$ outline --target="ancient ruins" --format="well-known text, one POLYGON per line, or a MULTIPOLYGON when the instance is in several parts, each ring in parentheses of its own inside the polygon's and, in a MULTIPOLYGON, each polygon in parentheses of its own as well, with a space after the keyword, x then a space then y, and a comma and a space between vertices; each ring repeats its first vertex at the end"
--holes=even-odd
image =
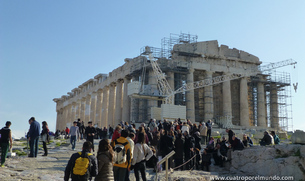
POLYGON ((181 106, 181 111, 177 108, 171 118, 175 118, 175 114, 183 120, 188 119, 194 122, 199 122, 210 119, 222 127, 238 126, 242 128, 250 128, 254 127, 265 128, 270 127, 275 130, 288 130, 291 123, 290 78, 289 73, 276 73, 260 71, 261 62, 258 57, 244 51, 218 44, 217 40, 197 42, 197 36, 183 33, 179 35, 171 34, 170 38, 163 38, 161 48, 149 47, 142 48, 141 55, 134 58, 126 58, 124 64, 107 74, 99 74, 80 85, 61 97, 53 100, 56 104, 57 118, 56 129, 62 130, 70 123, 79 118, 85 122, 91 121, 99 127, 111 125, 116 125, 121 121, 136 122, 134 123, 148 122, 150 118, 162 119, 169 118, 162 115, 165 109, 160 110, 164 102, 164 96, 160 92, 160 86, 156 72, 152 67, 151 60, 148 55, 152 54, 161 70, 160 75, 166 75, 166 79, 171 89, 176 90, 186 84, 202 80, 211 80, 216 77, 226 75, 247 75, 220 83, 216 81, 210 82, 209 86, 202 86, 198 88, 186 86, 185 90, 174 94, 172 105, 181 106), (185 115, 181 114, 185 108, 185 115))

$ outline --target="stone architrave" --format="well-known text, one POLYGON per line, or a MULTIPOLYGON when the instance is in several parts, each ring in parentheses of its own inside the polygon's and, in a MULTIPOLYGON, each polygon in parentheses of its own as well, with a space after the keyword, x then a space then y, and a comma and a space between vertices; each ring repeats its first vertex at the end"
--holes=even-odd
POLYGON ((108 124, 110 124, 116 126, 114 122, 114 116, 115 100, 115 94, 116 82, 115 84, 114 82, 110 84, 109 89, 109 98, 108 113, 108 124))
POLYGON ((266 114, 266 108, 265 103, 266 105, 265 96, 264 84, 261 82, 260 81, 257 85, 257 89, 258 93, 257 98, 258 96, 258 119, 257 126, 266 127, 267 127, 266 114))
POLYGON ((249 109, 248 96, 248 92, 247 77, 242 77, 240 81, 240 125, 248 127, 249 125, 249 109))
POLYGON ((96 92, 92 92, 91 97, 90 112, 90 120, 93 124, 94 126, 96 123, 95 118, 96 104, 96 92))
POLYGON ((103 87, 103 93, 102 108, 102 112, 101 127, 108 127, 108 100, 109 96, 108 95, 109 91, 109 87, 108 86, 104 86, 106 87, 103 87))
POLYGON ((128 83, 130 83, 130 79, 124 78, 124 84, 123 99, 122 114, 122 119, 128 122, 130 122, 130 97, 128 95, 128 83))
MULTIPOLYGON (((116 99, 115 108, 114 121, 114 125, 115 125, 119 124, 122 120, 122 93, 123 85, 123 80, 121 79, 119 80, 118 81, 116 85, 116 99)), ((123 121, 127 121, 125 120, 123 120, 123 121)))
POLYGON ((97 92, 96 100, 96 104, 95 119, 95 123, 98 124, 99 127, 101 127, 101 123, 102 107, 102 89, 98 89, 97 92))
MULTIPOLYGON (((213 96, 213 86, 206 86, 208 87, 204 87, 204 111, 204 121, 206 122, 214 117, 214 113, 213 96)), ((205 74, 205 79, 212 79, 213 72, 209 71, 206 71, 205 74)))
POLYGON ((223 102, 223 116, 229 119, 231 119, 227 121, 230 121, 232 118, 232 110, 231 89, 230 80, 228 81, 226 81, 222 83, 223 102))
MULTIPOLYGON (((186 109, 187 109, 186 111, 186 115, 187 119, 188 119, 193 122, 195 121, 195 107, 194 94, 194 90, 190 90, 186 92, 186 106, 187 104, 186 109)), ((194 82, 194 70, 192 67, 190 70, 189 68, 189 73, 187 75, 187 83, 190 83, 194 82)))
POLYGON ((85 126, 90 120, 90 111, 91 99, 91 95, 87 95, 86 98, 85 113, 85 122, 84 120, 85 126))

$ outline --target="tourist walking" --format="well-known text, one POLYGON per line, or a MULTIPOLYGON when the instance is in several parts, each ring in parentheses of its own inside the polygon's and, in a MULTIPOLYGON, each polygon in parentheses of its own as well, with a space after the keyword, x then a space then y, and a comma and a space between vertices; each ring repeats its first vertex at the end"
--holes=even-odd
POLYGON ((72 150, 75 150, 76 140, 77 139, 79 140, 80 135, 79 128, 77 125, 77 121, 74 121, 73 124, 73 126, 71 126, 69 134, 70 138, 70 143, 72 146, 72 150))
POLYGON ((126 173, 131 163, 131 153, 129 141, 127 139, 128 135, 128 131, 126 130, 122 130, 121 132, 121 136, 117 139, 113 140, 111 143, 111 145, 114 150, 114 167, 113 165, 114 179, 116 181, 125 181, 126 173))
POLYGON ((48 125, 46 121, 44 121, 43 120, 42 125, 41 139, 43 143, 44 154, 41 156, 47 156, 48 154, 47 144, 49 141, 49 132, 48 125))
POLYGON ((40 132, 40 124, 36 121, 34 117, 31 117, 29 120, 30 127, 29 134, 30 150, 29 158, 30 157, 37 157, 38 149, 39 138, 40 132))
POLYGON ((5 163, 8 151, 8 150, 12 148, 12 137, 11 130, 9 129, 11 125, 11 122, 9 121, 7 121, 5 125, 0 131, 1 137, 0 136, 1 150, 1 167, 5 167, 4 164, 5 163))
POLYGON ((109 139, 112 139, 112 136, 114 131, 112 126, 110 125, 109 124, 108 131, 109 135, 109 139))
POLYGON ((99 143, 97 155, 98 169, 98 173, 96 177, 95 176, 95 181, 112 181, 114 180, 113 171, 113 167, 114 153, 111 146, 110 145, 108 139, 102 139, 99 143))
POLYGON ((75 153, 71 156, 65 169, 64 180, 64 181, 68 181, 71 174, 71 177, 72 181, 86 181, 93 176, 97 176, 97 161, 94 155, 91 154, 92 144, 90 141, 86 141, 83 145, 82 150, 81 152, 75 153))
POLYGON ((90 126, 86 127, 85 133, 86 135, 86 141, 90 141, 92 144, 92 149, 94 153, 94 137, 96 133, 96 130, 93 126, 91 121, 89 121, 88 124, 90 126))
POLYGON ((153 152, 145 142, 145 134, 141 132, 138 135, 138 139, 134 149, 133 159, 132 164, 134 167, 134 172, 136 179, 136 181, 138 181, 140 180, 139 175, 139 171, 141 174, 142 180, 145 181, 146 181, 146 166, 145 162, 149 160, 153 155, 153 152))

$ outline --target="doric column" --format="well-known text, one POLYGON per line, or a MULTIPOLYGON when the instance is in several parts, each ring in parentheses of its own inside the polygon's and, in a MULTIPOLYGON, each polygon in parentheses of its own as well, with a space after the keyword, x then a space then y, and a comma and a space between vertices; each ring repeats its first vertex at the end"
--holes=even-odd
POLYGON ((114 122, 114 115, 115 99, 115 90, 116 82, 115 84, 114 82, 110 84, 109 91, 109 98, 108 113, 108 124, 110 124, 116 126, 114 122))
POLYGON ((81 104, 80 117, 81 121, 85 121, 85 117, 86 103, 86 99, 84 96, 81 100, 81 104))
POLYGON ((76 102, 75 111, 75 119, 79 119, 80 118, 81 106, 81 100, 77 100, 76 102))
MULTIPOLYGON (((133 122, 138 122, 139 118, 139 99, 135 98, 132 97, 131 100, 131 106, 130 121, 133 122)), ((139 81, 139 77, 137 76, 133 76, 132 79, 132 81, 139 81)))
MULTIPOLYGON (((207 122, 207 120, 212 119, 214 117, 213 96, 213 86, 206 86, 208 87, 204 87, 204 121, 207 122)), ((205 74, 205 79, 212 79, 213 72, 209 71, 206 71, 205 74)))
MULTIPOLYGON (((149 84, 151 88, 151 92, 154 94, 155 92, 156 94, 158 90, 157 85, 157 80, 156 78, 153 70, 149 70, 148 80, 148 84, 149 84)), ((158 105, 158 104, 157 100, 148 100, 148 108, 147 112, 148 114, 147 116, 149 117, 145 118, 141 117, 142 119, 140 119, 141 122, 145 122, 144 121, 143 119, 147 119, 148 119, 148 120, 152 118, 151 115, 151 108, 153 107, 157 107, 158 105)), ((140 99, 139 108, 142 109, 143 109, 144 104, 142 99, 141 101, 140 99)))
POLYGON ((63 108, 63 121, 61 123, 61 128, 60 128, 62 132, 63 128, 64 130, 66 126, 65 127, 68 117, 68 110, 67 106, 63 108))
MULTIPOLYGON (((187 109, 186 112, 186 118, 189 119, 193 122, 195 121, 195 107, 194 94, 194 90, 190 90, 186 92, 186 106, 187 104, 186 109, 187 109)), ((194 77, 193 72, 194 74, 194 70, 192 67, 190 70, 189 68, 189 73, 187 75, 187 83, 195 82, 194 81, 194 77)))
POLYGON ((240 81, 240 125, 243 126, 249 126, 249 109, 248 96, 248 92, 247 77, 242 77, 240 81))
POLYGON ((122 115, 122 119, 128 121, 126 122, 130 122, 130 97, 128 95, 128 83, 130 83, 130 79, 124 78, 124 84, 123 99, 122 115))
POLYGON ((222 83, 223 102, 223 116, 228 117, 226 118, 232 119, 232 108, 231 95, 231 91, 230 80, 228 81, 226 81, 222 83))
POLYGON ((276 83, 271 83, 270 86, 270 114, 271 128, 273 128, 277 130, 279 129, 279 120, 278 103, 277 87, 276 83))
POLYGON ((103 87, 103 93, 102 108, 102 112, 101 127, 108 127, 108 96, 109 88, 110 87, 107 86, 103 87))
POLYGON ((72 104, 71 117, 70 123, 72 120, 71 127, 72 125, 74 120, 75 122, 76 118, 76 108, 77 104, 78 103, 74 102, 72 104))
POLYGON ((62 109, 59 110, 57 110, 57 114, 56 125, 56 131, 59 130, 63 129, 61 128, 62 116, 62 109))
POLYGON ((96 92, 92 92, 91 97, 90 112, 90 122, 91 120, 94 126, 96 122, 95 119, 96 105, 96 92))
POLYGON ((264 84, 262 82, 258 82, 257 86, 258 98, 258 119, 257 126, 266 127, 267 127, 266 116, 266 112, 265 99, 265 95, 264 84))
POLYGON ((72 122, 71 117, 72 119, 72 105, 70 104, 66 106, 67 112, 67 118, 65 122, 65 127, 67 127, 67 123, 71 123, 72 122))
MULTIPOLYGON (((123 80, 121 79, 119 80, 118 80, 116 88, 116 99, 115 108, 114 121, 114 125, 116 125, 120 123, 121 120, 122 122, 122 96, 123 80)), ((124 118, 123 121, 126 121, 124 118)))
POLYGON ((85 113, 85 119, 84 124, 87 125, 87 124, 90 120, 90 109, 91 99, 91 95, 87 95, 86 98, 85 113))
POLYGON ((101 123, 102 107, 102 89, 98 89, 97 92, 96 100, 96 104, 95 119, 95 123, 97 123, 99 127, 101 127, 101 123))
MULTIPOLYGON (((169 84, 169 85, 171 88, 173 92, 175 90, 174 79, 174 72, 167 72, 167 80, 169 84)), ((175 104, 174 95, 173 98, 172 103, 175 104)))

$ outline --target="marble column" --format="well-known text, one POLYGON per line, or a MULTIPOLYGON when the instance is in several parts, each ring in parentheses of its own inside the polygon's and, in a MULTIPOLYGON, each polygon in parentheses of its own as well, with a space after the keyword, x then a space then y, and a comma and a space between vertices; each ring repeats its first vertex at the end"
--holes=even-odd
POLYGON ((96 105, 96 94, 97 94, 96 92, 92 92, 91 97, 90 112, 90 120, 93 124, 94 126, 96 123, 95 119, 96 105))
POLYGON ((71 122, 72 120, 71 127, 73 122, 74 121, 76 120, 76 109, 77 103, 75 102, 72 103, 71 117, 71 122))
MULTIPOLYGON (((207 120, 212 119, 214 116, 214 109, 213 100, 213 86, 206 86, 208 87, 204 87, 204 121, 207 122, 207 120)), ((206 71, 205 74, 205 79, 212 79, 213 72, 209 71, 206 71)))
POLYGON ((109 98, 108 113, 108 124, 110 124, 116 126, 114 122, 114 116, 115 100, 115 90, 116 82, 115 84, 114 82, 110 84, 109 89, 109 98))
POLYGON ((271 128, 275 128, 273 129, 278 130, 279 128, 279 119, 278 102, 277 87, 276 83, 271 83, 270 86, 270 114, 271 128))
POLYGON ((72 116, 72 105, 71 104, 67 105, 66 109, 67 107, 67 118, 65 122, 65 127, 67 127, 67 123, 71 123, 74 121, 71 120, 72 116))
POLYGON ((267 127, 266 114, 266 108, 265 103, 266 105, 265 99, 265 95, 264 84, 262 82, 258 82, 257 86, 258 96, 258 119, 257 126, 266 127, 267 127))
MULTIPOLYGON (((114 125, 115 125, 119 124, 122 120, 122 96, 123 80, 121 79, 119 80, 118 80, 116 88, 116 99, 115 108, 114 121, 114 125)), ((126 120, 123 119, 124 123, 126 120)))
POLYGON ((101 127, 101 123, 102 107, 102 89, 98 89, 97 92, 96 100, 96 104, 95 119, 95 123, 97 123, 99 127, 101 127))
POLYGON ((224 116, 230 119, 231 121, 232 117, 232 110, 231 89, 230 81, 226 81, 222 83, 223 102, 223 116, 224 116))
MULTIPOLYGON (((167 72, 167 80, 169 84, 169 85, 171 88, 173 92, 175 90, 174 79, 174 72, 167 72)), ((174 95, 172 98, 172 104, 175 104, 174 95)))
POLYGON ((75 113, 75 119, 79 119, 80 118, 81 104, 81 100, 77 100, 76 102, 75 113))
MULTIPOLYGON (((109 87, 108 86, 104 86, 106 87, 103 87, 103 93, 102 108, 101 124, 101 127, 108 127, 108 100, 109 96, 108 98, 109 87)), ((112 124, 111 126, 113 126, 112 124)))
MULTIPOLYGON (((133 122, 138 122, 139 118, 139 99, 135 98, 131 98, 131 106, 130 121, 133 122)), ((132 81, 139 81, 139 77, 137 76, 133 76, 132 79, 132 81)))
MULTIPOLYGON (((194 94, 194 90, 190 90, 186 92, 186 118, 190 120, 191 122, 195 122, 195 105, 194 94)), ((187 83, 195 82, 194 81, 194 70, 192 67, 190 70, 189 68, 189 73, 187 75, 187 83)))
POLYGON ((87 95, 86 98, 85 113, 85 119, 84 124, 87 125, 90 120, 90 111, 91 99, 91 95, 87 95))
POLYGON ((86 98, 84 97, 82 98, 81 99, 81 104, 80 117, 81 121, 85 121, 85 117, 86 103, 86 98))
POLYGON ((249 109, 248 96, 248 92, 247 77, 242 77, 240 81, 240 125, 243 126, 249 126, 249 109))
POLYGON ((124 85, 123 98, 122 115, 122 119, 128 121, 126 122, 130 122, 130 97, 128 95, 128 83, 130 83, 130 79, 126 78, 124 78, 124 85))
MULTIPOLYGON (((155 75, 153 70, 151 70, 153 69, 149 70, 148 77, 148 83, 151 87, 151 91, 153 94, 158 92, 158 83, 155 75)), ((158 101, 156 100, 148 100, 148 108, 147 112, 148 114, 146 120, 147 118, 148 120, 152 118, 151 109, 153 107, 157 107, 158 105, 158 101)), ((143 100, 140 100, 139 107, 140 109, 143 108, 144 104, 143 106, 143 100)), ((146 121, 145 120, 145 118, 141 117, 143 118, 139 120, 142 122, 146 121)))
POLYGON ((61 130, 62 115, 62 110, 57 110, 56 126, 56 130, 54 131, 61 130))

